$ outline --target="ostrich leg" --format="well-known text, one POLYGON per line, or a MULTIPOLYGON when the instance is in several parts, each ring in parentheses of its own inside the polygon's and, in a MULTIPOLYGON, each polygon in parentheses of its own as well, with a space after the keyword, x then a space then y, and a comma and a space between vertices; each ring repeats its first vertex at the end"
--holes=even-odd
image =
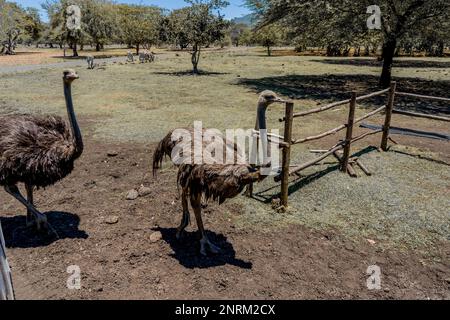
MULTIPOLYGON (((27 183, 28 184, 25 184, 27 195, 27 197, 28 203, 34 206, 33 193, 33 187, 32 185, 27 183)), ((29 209, 27 209, 27 218, 26 220, 27 226, 30 226, 36 223, 35 218, 33 215, 32 211, 29 209)))
POLYGON ((35 219, 37 230, 46 229, 50 229, 57 235, 56 231, 49 225, 47 221, 47 217, 34 208, 34 206, 27 201, 22 195, 16 185, 11 185, 13 186, 6 186, 4 187, 5 191, 14 197, 25 206, 27 207, 27 208, 31 213, 34 217, 35 219))
POLYGON ((184 229, 189 225, 190 221, 190 215, 188 205, 187 193, 183 190, 182 194, 182 198, 183 214, 182 219, 180 225, 177 230, 176 237, 179 241, 184 233, 184 229))
POLYGON ((220 252, 220 248, 211 243, 206 234, 204 228, 201 215, 201 194, 193 196, 191 196, 191 205, 194 211, 199 231, 201 235, 200 244, 201 246, 200 253, 205 256, 207 255, 206 251, 206 247, 208 247, 209 251, 212 253, 216 254, 220 252))

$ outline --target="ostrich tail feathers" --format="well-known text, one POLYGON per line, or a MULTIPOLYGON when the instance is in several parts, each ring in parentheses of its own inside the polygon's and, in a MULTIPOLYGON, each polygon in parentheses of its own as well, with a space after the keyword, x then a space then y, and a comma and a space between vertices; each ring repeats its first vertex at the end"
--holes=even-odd
POLYGON ((163 141, 164 140, 160 141, 153 155, 153 175, 155 178, 157 174, 157 170, 161 167, 163 159, 165 154, 163 146, 163 141))
POLYGON ((153 154, 153 175, 155 178, 157 174, 157 170, 161 168, 163 160, 166 155, 170 156, 172 151, 173 145, 171 138, 172 133, 171 131, 168 135, 159 142, 153 154))

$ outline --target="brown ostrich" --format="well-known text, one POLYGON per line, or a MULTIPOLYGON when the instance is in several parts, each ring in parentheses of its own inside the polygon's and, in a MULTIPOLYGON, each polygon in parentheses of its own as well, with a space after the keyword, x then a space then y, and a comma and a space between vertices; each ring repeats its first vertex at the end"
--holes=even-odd
MULTIPOLYGON (((202 206, 202 202, 206 202, 211 199, 217 201, 220 205, 227 199, 232 198, 238 195, 243 191, 245 187, 255 182, 261 181, 268 176, 261 174, 261 167, 256 167, 249 164, 188 164, 184 163, 179 165, 177 183, 182 191, 182 198, 183 214, 181 222, 176 234, 177 239, 180 239, 185 229, 190 222, 190 215, 188 205, 188 198, 190 198, 190 202, 196 218, 198 228, 201 236, 200 243, 201 247, 200 251, 202 255, 206 255, 206 249, 213 253, 219 253, 220 249, 209 240, 205 232, 201 215, 202 206)), ((256 127, 260 130, 261 137, 263 137, 263 130, 267 129, 266 122, 266 110, 269 105, 278 102, 286 102, 271 91, 264 91, 260 96, 258 102, 256 127)), ((173 130, 166 135, 166 136, 158 145, 153 156, 153 171, 155 175, 158 168, 160 168, 162 161, 165 156, 171 157, 173 148, 181 141, 172 141, 172 136, 173 130)), ((234 143, 224 140, 223 145, 236 151, 237 147, 234 143)), ((264 159, 263 164, 267 164, 264 159)))
POLYGON ((70 174, 74 167, 74 161, 82 155, 83 147, 82 137, 74 111, 71 93, 71 83, 79 77, 74 70, 66 70, 63 74, 64 93, 69 121, 69 125, 59 116, 12 115, 0 116, 0 185, 27 208, 27 226, 34 226, 39 230, 43 229, 48 231, 50 226, 47 222, 47 217, 35 208, 33 202, 33 189, 46 187, 55 183, 70 174), (24 183, 27 191, 27 200, 23 197, 18 188, 18 183, 24 183))

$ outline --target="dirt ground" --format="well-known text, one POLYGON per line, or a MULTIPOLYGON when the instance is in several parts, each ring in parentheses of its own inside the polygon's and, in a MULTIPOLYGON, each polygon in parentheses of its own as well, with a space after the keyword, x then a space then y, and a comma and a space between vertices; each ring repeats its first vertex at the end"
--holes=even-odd
MULTIPOLYGON (((377 152, 380 136, 373 136, 353 148, 373 174, 370 178, 359 172, 356 180, 340 172, 333 157, 292 179, 290 189, 290 209, 285 213, 276 213, 269 204, 280 190, 271 178, 256 186, 253 200, 240 195, 220 206, 212 203, 204 212, 204 220, 211 239, 224 250, 219 256, 200 257, 195 221, 188 227, 189 235, 181 241, 175 240, 175 230, 181 219, 182 208, 176 186, 176 170, 167 163, 156 179, 151 174, 151 156, 156 143, 169 129, 189 125, 200 117, 208 128, 248 128, 254 124, 254 109, 257 92, 270 87, 284 96, 295 98, 296 111, 348 97, 348 90, 370 91, 378 72, 375 67, 363 65, 354 68, 325 61, 319 57, 287 56, 268 58, 252 51, 219 51, 204 55, 202 67, 212 73, 195 79, 181 72, 190 68, 187 53, 170 53, 167 59, 157 59, 156 64, 136 65, 111 64, 104 70, 87 71, 80 68, 81 79, 74 85, 74 101, 87 147, 72 174, 54 186, 35 192, 37 208, 48 214, 49 221, 59 234, 59 238, 43 237, 24 227, 26 213, 23 207, 4 192, 0 191, 0 213, 18 299, 269 299, 383 299, 450 299, 450 217, 449 213, 450 147, 448 142, 403 136, 392 136, 399 145, 393 145, 389 152, 377 152), (381 268, 381 290, 368 290, 366 269, 374 264, 381 268), (69 266, 80 266, 81 290, 71 290, 67 288, 69 266), (133 200, 126 200, 127 192, 142 185, 150 188, 150 194, 133 200), (158 231, 163 239, 153 239, 158 231)), ((64 113, 60 69, 44 69, 31 72, 13 74, 1 80, 0 113, 64 113)), ((420 93, 446 96, 449 87, 447 59, 444 65, 430 60, 434 67, 419 70, 417 79, 410 76, 416 65, 396 69, 396 76, 403 88, 415 92, 415 86, 423 89, 420 93)), ((298 138, 314 134, 341 124, 348 111, 342 108, 296 122, 294 136, 298 138)), ((447 123, 394 115, 394 126, 448 133, 447 123)), ((293 164, 314 158, 309 149, 328 148, 336 143, 341 135, 299 146, 293 152, 293 164)), ((272 108, 268 115, 269 127, 279 126, 280 109, 272 108)), ((406 100, 404 107, 414 111, 425 111, 427 106, 406 100)), ((431 112, 448 116, 448 107, 436 103, 431 112)), ((376 117, 366 122, 380 124, 383 117, 376 117)), ((358 108, 357 117, 368 111, 364 108, 358 108)))
POLYGON ((432 257, 425 257, 414 250, 387 250, 366 241, 347 239, 334 230, 317 231, 298 225, 276 228, 270 232, 249 226, 239 227, 237 221, 242 214, 241 208, 231 201, 222 206, 210 205, 203 215, 212 240, 224 250, 222 255, 204 258, 198 255, 199 246, 194 224, 189 228, 190 234, 182 241, 177 241, 174 235, 181 216, 181 207, 175 184, 175 170, 168 167, 155 180, 149 173, 152 146, 98 143, 90 141, 73 175, 60 183, 36 194, 38 207, 47 212, 50 222, 58 232, 60 239, 43 238, 24 228, 25 219, 22 207, 2 193, 3 213, 2 221, 18 299, 123 299, 212 298, 249 299, 373 298, 430 299, 450 298, 449 283, 450 270, 448 262, 450 249, 448 242, 441 244, 441 250, 432 257), (369 265, 379 265, 382 271, 382 290, 368 290, 366 286, 366 271, 369 265), (69 265, 79 265, 81 270, 81 290, 70 290, 65 286, 69 275, 66 270, 69 265), (133 201, 125 200, 127 191, 142 184, 151 188, 151 194, 133 201), (162 232, 162 240, 151 242, 150 237, 156 231, 162 232), (119 218, 115 225, 106 222, 111 215, 119 218), (109 154, 119 154, 112 158, 109 154))

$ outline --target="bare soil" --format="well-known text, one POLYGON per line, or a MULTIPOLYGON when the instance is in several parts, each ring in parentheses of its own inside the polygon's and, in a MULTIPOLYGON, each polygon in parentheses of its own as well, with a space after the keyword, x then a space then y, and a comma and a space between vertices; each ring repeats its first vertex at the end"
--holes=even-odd
POLYGON ((220 298, 253 299, 273 298, 294 299, 329 298, 333 299, 354 298, 449 299, 450 295, 449 242, 442 243, 441 251, 430 258, 411 250, 405 251, 387 250, 363 240, 356 242, 345 237, 335 230, 314 231, 298 224, 275 229, 269 232, 253 227, 239 227, 236 221, 242 213, 240 206, 230 201, 222 206, 212 205, 204 211, 204 217, 211 239, 224 250, 219 256, 200 257, 195 224, 191 225, 188 236, 182 241, 175 240, 175 230, 181 218, 181 206, 175 184, 175 170, 167 166, 155 180, 150 174, 150 163, 153 146, 130 144, 111 144, 99 143, 91 140, 71 176, 51 188, 37 192, 37 207, 47 212, 50 222, 59 234, 60 239, 39 236, 30 230, 23 228, 25 223, 24 209, 4 193, 0 194, 3 206, 2 221, 18 299, 115 299, 220 298), (368 290, 366 286, 368 265, 379 265, 382 271, 382 290, 368 290), (65 283, 70 275, 65 270, 71 265, 81 266, 81 290, 68 290, 65 283), (153 189, 151 194, 133 201, 125 200, 127 191, 143 184, 153 189), (153 243, 149 237, 156 231, 162 232, 162 239, 153 243), (116 224, 105 223, 111 215, 119 217, 116 224))
MULTIPOLYGON (((361 94, 374 91, 380 70, 366 59, 333 59, 280 54, 276 57, 265 57, 262 49, 212 50, 203 56, 201 66, 205 74, 194 79, 183 72, 191 68, 188 52, 171 53, 153 64, 137 65, 110 62, 104 69, 88 70, 79 67, 80 79, 74 86, 74 98, 87 148, 71 175, 56 185, 36 192, 36 206, 47 214, 60 239, 39 235, 25 228, 25 209, 4 192, 0 191, 0 214, 18 299, 104 299, 231 298, 338 299, 349 298, 450 299, 450 197, 449 142, 396 135, 391 136, 398 144, 388 152, 377 152, 381 136, 372 136, 352 147, 373 174, 369 178, 358 169, 357 180, 339 172, 337 162, 332 157, 292 178, 290 186, 290 206, 287 213, 276 213, 270 206, 271 199, 278 196, 279 186, 269 179, 256 186, 253 200, 240 195, 222 205, 211 204, 204 212, 205 224, 213 241, 223 248, 221 256, 200 257, 195 221, 189 228, 189 235, 182 241, 175 240, 175 230, 181 219, 181 205, 176 186, 176 170, 167 163, 156 179, 151 176, 151 157, 155 144, 172 128, 190 126, 196 120, 203 120, 206 128, 251 128, 254 124, 254 106, 259 92, 267 88, 295 100, 296 111, 314 108, 321 104, 348 98, 352 89, 361 94), (366 268, 377 264, 381 269, 381 290, 368 290, 366 268), (69 290, 67 268, 73 264, 81 268, 81 290, 69 290), (126 200, 127 191, 142 186, 150 187, 151 193, 135 200, 126 200), (156 232, 161 232, 162 239, 154 239, 156 232)), ((69 62, 57 64, 61 51, 38 50, 48 52, 46 57, 31 54, 0 58, 0 69, 17 68, 22 63, 27 72, 18 71, 1 78, 0 113, 65 114, 60 72, 69 62), (24 57, 37 60, 18 61, 24 57)), ((420 68, 423 60, 399 64, 394 71, 400 90, 446 97, 450 89, 448 59, 428 59, 427 68, 420 68)), ((299 138, 316 134, 344 123, 348 111, 344 107, 295 121, 293 136, 299 138)), ((345 134, 335 135, 293 148, 292 164, 302 163, 316 157, 308 150, 330 148, 345 134)), ((448 123, 394 115, 392 125, 399 127, 448 133, 448 123)), ((395 106, 410 111, 449 115, 448 105, 398 99, 395 106)), ((284 109, 273 107, 268 114, 269 128, 282 128, 278 120, 284 109)), ((384 98, 357 109, 358 117, 385 102, 384 98)), ((365 122, 381 125, 383 116, 365 122)))

